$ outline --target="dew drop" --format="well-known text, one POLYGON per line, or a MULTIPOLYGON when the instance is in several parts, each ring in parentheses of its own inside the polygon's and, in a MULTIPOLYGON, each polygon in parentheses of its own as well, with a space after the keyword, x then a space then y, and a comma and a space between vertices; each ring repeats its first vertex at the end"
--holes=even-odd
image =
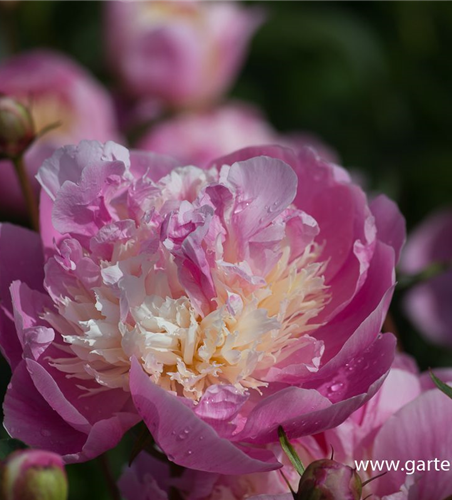
POLYGON ((167 458, 171 461, 174 461, 174 456, 170 454, 167 454, 167 458))
POLYGON ((192 455, 193 452, 190 450, 188 450, 187 454, 188 456, 192 455))
POLYGON ((338 383, 334 383, 330 386, 329 391, 333 393, 337 392, 345 385, 341 382, 336 382, 338 383))
POLYGON ((204 436, 200 435, 202 436, 199 436, 199 440, 201 441, 204 440, 204 436))
POLYGON ((270 212, 271 213, 276 211, 280 203, 279 201, 275 201, 275 203, 274 201, 270 207, 268 207, 268 212, 270 212))

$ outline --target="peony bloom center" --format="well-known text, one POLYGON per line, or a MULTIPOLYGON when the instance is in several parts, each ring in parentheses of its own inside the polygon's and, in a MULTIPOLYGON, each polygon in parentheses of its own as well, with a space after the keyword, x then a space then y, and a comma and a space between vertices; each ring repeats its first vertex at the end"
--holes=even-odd
MULTIPOLYGON (((328 264, 322 259, 322 246, 315 239, 319 229, 314 219, 290 205, 291 200, 270 199, 261 207, 258 193, 247 197, 234 178, 244 166, 235 164, 206 172, 193 167, 177 168, 157 182, 136 181, 125 176, 110 203, 116 210, 113 222, 104 225, 89 241, 89 250, 74 238, 63 239, 58 246, 58 252, 46 265, 46 286, 57 308, 45 311, 44 317, 61 335, 63 342, 55 341, 63 356, 52 359, 52 364, 70 377, 96 380, 99 389, 90 389, 88 394, 110 388, 127 388, 131 356, 136 357, 152 380, 165 389, 197 401, 212 384, 231 384, 241 392, 251 389, 259 390, 278 378, 280 368, 293 364, 303 365, 307 375, 318 370, 324 345, 308 333, 319 326, 317 317, 331 298, 323 275, 328 264), (134 206, 124 200, 125 189, 134 191, 134 206), (138 207, 136 203, 138 193, 144 194, 138 207), (252 225, 246 237, 245 231, 251 217, 252 225)), ((276 165, 288 176, 293 171, 279 160, 276 165)))

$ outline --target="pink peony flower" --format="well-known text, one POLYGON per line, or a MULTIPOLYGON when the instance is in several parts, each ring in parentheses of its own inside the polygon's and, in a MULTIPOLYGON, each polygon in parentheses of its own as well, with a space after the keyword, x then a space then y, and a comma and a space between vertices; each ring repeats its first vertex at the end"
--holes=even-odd
POLYGON ((107 47, 112 66, 116 69, 130 93, 140 98, 153 98, 172 106, 191 106, 215 100, 222 95, 233 82, 242 63, 249 40, 263 19, 259 9, 246 9, 233 2, 199 2, 189 1, 106 2, 106 29, 107 47))
POLYGON ((179 167, 173 159, 148 153, 129 151, 117 144, 85 142, 58 150, 40 169, 38 178, 44 189, 41 206, 43 256, 38 235, 5 224, 0 231, 0 279, 3 315, 0 343, 14 373, 4 402, 5 426, 10 434, 38 448, 44 446, 64 455, 67 461, 86 460, 115 445, 128 428, 143 419, 161 449, 177 464, 200 470, 234 475, 278 468, 274 455, 261 446, 278 440, 277 427, 282 424, 291 440, 336 426, 371 397, 386 377, 394 356, 395 340, 392 334, 379 334, 394 288, 394 266, 404 238, 404 222, 394 203, 381 196, 369 205, 365 195, 340 167, 327 163, 308 148, 296 155, 291 150, 275 147, 247 149, 215 161, 211 168, 179 167))
POLYGON ((435 213, 429 217, 411 234, 401 262, 401 270, 408 274, 418 274, 434 263, 443 264, 450 267, 440 274, 412 288, 405 297, 405 309, 409 317, 418 328, 425 338, 439 345, 452 346, 452 311, 450 305, 452 293, 452 208, 435 213))
MULTIPOLYGON (((37 133, 48 125, 59 122, 60 126, 44 135, 26 154, 25 161, 35 189, 40 187, 34 178, 43 161, 52 154, 55 149, 65 144, 77 142, 83 139, 93 139, 103 141, 117 137, 114 108, 106 91, 82 68, 62 55, 48 51, 38 50, 14 57, 0 66, 0 92, 19 99, 25 104, 29 105, 37 133)), ((25 212, 25 206, 19 184, 11 161, 0 161, 0 207, 18 212, 25 212)))
MULTIPOLYGON (((430 470, 425 472, 415 471, 412 475, 413 462, 433 460, 450 460, 449 452, 451 448, 444 430, 452 415, 452 402, 433 385, 428 374, 419 375, 416 368, 410 358, 399 356, 389 375, 375 396, 340 425, 323 433, 303 438, 292 443, 305 465, 324 458, 330 454, 333 446, 336 460, 354 468, 356 460, 400 460, 399 471, 389 471, 386 475, 367 484, 363 490, 363 497, 372 494, 372 498, 386 500, 443 500, 452 494, 451 472, 430 470), (408 460, 407 468, 402 470, 408 460)), ((185 500, 241 500, 248 497, 257 500, 290 500, 292 496, 279 471, 237 476, 223 476, 188 470, 179 478, 170 477, 169 466, 142 452, 132 466, 125 470, 118 484, 126 500, 149 500, 156 498, 167 500, 171 486, 177 488, 185 500)), ((284 465, 283 471, 296 492, 300 479, 293 467, 276 444, 270 446, 284 465)), ((368 471, 360 470, 359 475, 362 481, 378 475, 379 471, 372 472, 369 467, 368 471)), ((452 370, 439 370, 438 375, 445 380, 452 380, 452 370)))
POLYGON ((336 162, 337 158, 334 152, 314 136, 302 133, 289 137, 280 136, 255 108, 243 103, 234 103, 207 111, 186 113, 156 125, 139 141, 138 145, 140 149, 173 156, 186 165, 195 165, 206 168, 215 158, 245 147, 267 144, 280 144, 290 146, 297 150, 309 145, 315 148, 320 155, 329 161, 336 162))

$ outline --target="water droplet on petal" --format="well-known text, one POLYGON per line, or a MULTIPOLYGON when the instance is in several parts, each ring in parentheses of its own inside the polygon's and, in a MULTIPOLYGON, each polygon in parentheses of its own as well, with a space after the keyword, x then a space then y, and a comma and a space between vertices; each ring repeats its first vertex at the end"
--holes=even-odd
POLYGON ((333 393, 337 392, 345 385, 341 382, 338 382, 334 383, 330 386, 329 391, 333 393))

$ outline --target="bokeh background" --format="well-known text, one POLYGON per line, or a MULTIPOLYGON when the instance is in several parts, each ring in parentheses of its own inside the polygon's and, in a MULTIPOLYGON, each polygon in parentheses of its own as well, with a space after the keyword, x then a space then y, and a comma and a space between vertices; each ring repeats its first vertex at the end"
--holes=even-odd
MULTIPOLYGON (((251 102, 261 108, 272 125, 281 131, 305 130, 316 134, 337 151, 343 165, 350 169, 368 191, 385 193, 398 202, 410 229, 431 212, 452 203, 452 61, 450 51, 452 44, 452 4, 447 2, 277 2, 248 2, 253 5, 259 4, 266 12, 267 19, 254 38, 245 64, 229 96, 251 102)), ((109 88, 114 90, 117 84, 107 67, 103 37, 103 2, 40 1, 0 2, 0 63, 12 53, 39 47, 47 47, 64 52, 86 67, 109 88)), ((452 352, 426 342, 401 312, 400 302, 405 292, 397 289, 391 310, 402 348, 416 357, 421 368, 452 365, 452 352)), ((106 485, 101 477, 101 463, 93 463, 69 467, 71 499, 87 498, 110 499, 106 485)), ((130 436, 108 456, 114 474, 118 473, 131 447, 130 436)), ((3 394, 9 379, 7 364, 2 362, 0 386, 3 394)), ((17 220, 16 214, 2 214, 2 220, 17 220)))

